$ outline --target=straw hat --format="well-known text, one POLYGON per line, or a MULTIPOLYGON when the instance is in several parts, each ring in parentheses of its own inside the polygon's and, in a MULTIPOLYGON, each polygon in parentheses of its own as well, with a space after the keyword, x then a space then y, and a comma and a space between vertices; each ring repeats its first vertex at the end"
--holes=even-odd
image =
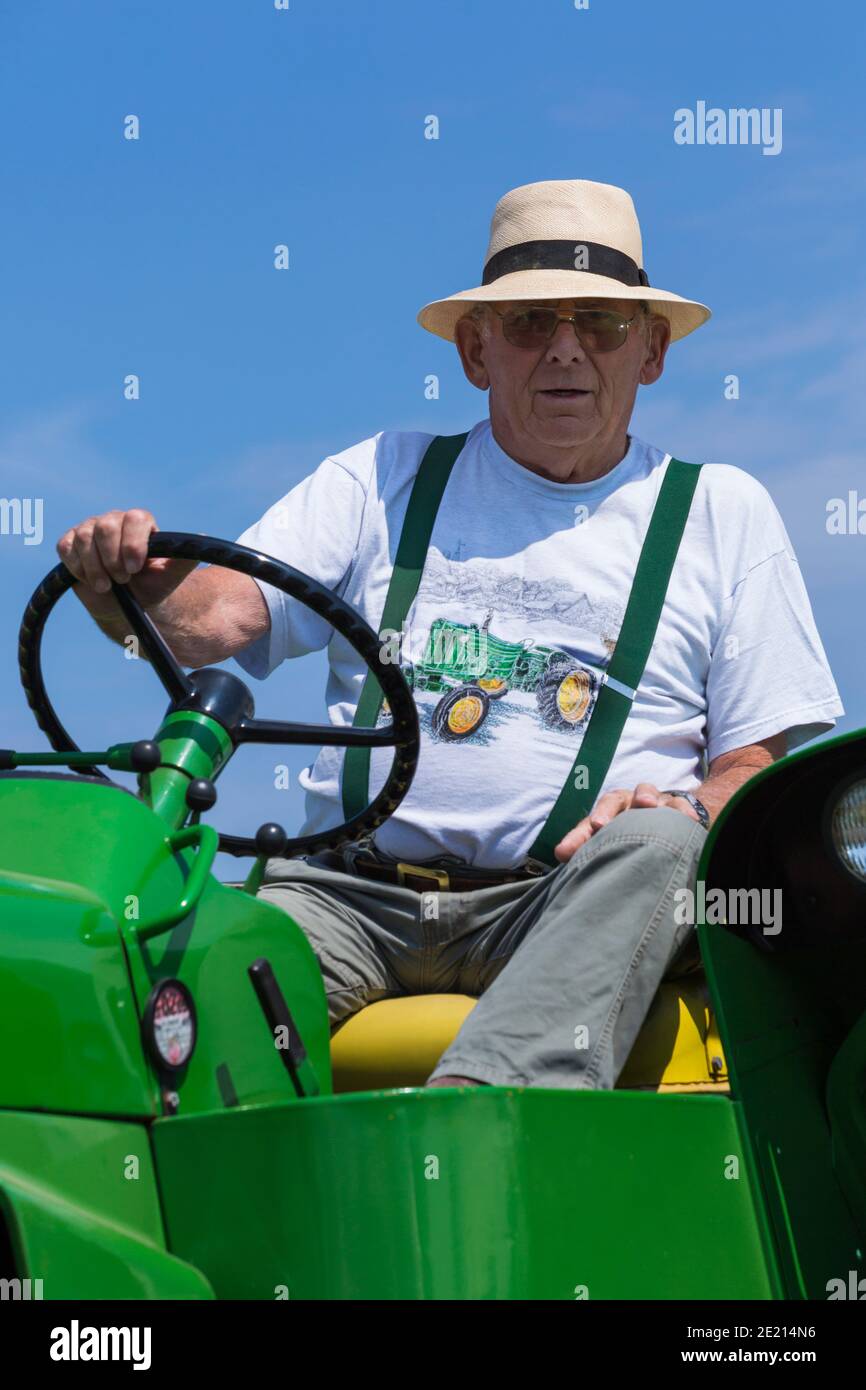
POLYGON ((671 292, 651 287, 644 268, 640 227, 631 196, 618 186, 584 180, 553 180, 524 185, 509 191, 500 199, 494 211, 481 285, 424 305, 416 318, 423 328, 453 342, 456 323, 475 302, 603 297, 647 301, 653 311, 670 319, 672 341, 680 339, 706 322, 712 312, 704 305, 671 292))

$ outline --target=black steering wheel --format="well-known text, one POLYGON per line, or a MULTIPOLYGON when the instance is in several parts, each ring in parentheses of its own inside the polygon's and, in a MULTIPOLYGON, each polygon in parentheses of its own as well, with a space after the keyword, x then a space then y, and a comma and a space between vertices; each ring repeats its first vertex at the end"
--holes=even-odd
MULTIPOLYGON (((391 723, 378 729, 308 724, 254 719, 254 698, 244 682, 229 672, 206 667, 185 674, 157 628, 128 587, 112 582, 113 593, 171 701, 167 711, 198 710, 220 720, 236 746, 242 743, 331 745, 363 748, 394 747, 395 753, 388 779, 379 794, 365 810, 332 830, 287 840, 276 849, 271 836, 269 853, 298 854, 334 847, 374 830, 392 814, 408 791, 417 766, 420 744, 418 716, 411 692, 398 664, 382 661, 379 637, 360 615, 330 590, 291 566, 237 543, 183 532, 156 531, 149 538, 148 557, 192 560, 225 567, 265 581, 316 612, 345 637, 375 676, 391 706, 391 723)), ((56 602, 78 581, 62 561, 42 581, 27 604, 19 635, 19 668, 25 695, 38 724, 57 752, 81 752, 60 722, 47 695, 41 670, 41 645, 44 626, 56 602)), ((239 856, 263 853, 269 840, 220 834, 220 850, 239 856)), ((110 781, 98 767, 78 770, 110 781)))

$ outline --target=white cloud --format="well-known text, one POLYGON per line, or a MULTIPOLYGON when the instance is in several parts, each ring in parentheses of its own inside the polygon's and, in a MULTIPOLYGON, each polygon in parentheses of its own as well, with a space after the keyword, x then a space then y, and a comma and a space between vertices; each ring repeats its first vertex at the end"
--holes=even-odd
POLYGON ((2 472, 4 492, 8 495, 42 495, 46 497, 79 493, 89 484, 104 481, 108 471, 114 471, 116 466, 87 436, 101 414, 90 402, 82 401, 47 409, 36 416, 28 416, 9 426, 0 435, 0 468, 2 472))

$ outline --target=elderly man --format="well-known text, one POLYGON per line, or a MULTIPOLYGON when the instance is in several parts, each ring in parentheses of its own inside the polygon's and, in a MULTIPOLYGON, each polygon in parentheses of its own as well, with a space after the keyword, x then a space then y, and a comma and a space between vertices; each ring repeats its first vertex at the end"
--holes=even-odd
MULTIPOLYGON (((842 710, 785 528, 764 487, 736 467, 684 463, 628 432, 638 386, 658 381, 670 346, 710 318, 705 306, 649 285, 633 201, 622 188, 580 180, 544 182, 511 190, 496 206, 481 286, 425 306, 421 326, 456 343, 468 381, 489 395, 489 417, 456 439, 388 430, 327 459, 238 539, 306 571, 354 605, 396 650, 414 688, 423 734, 419 772, 404 802, 374 837, 323 854, 269 861, 261 895, 292 913, 318 953, 334 1024, 374 1000, 410 993, 460 991, 479 1000, 428 1083, 610 1088, 615 1084, 660 981, 694 948, 693 926, 676 911, 675 893, 692 882, 708 826, 734 792, 761 767, 831 725, 842 710), (407 534, 424 557, 409 585, 403 547, 407 534)), ((108 594, 109 576, 131 584, 182 662, 192 667, 232 657, 261 679, 286 658, 328 646, 330 718, 340 724, 385 718, 380 692, 349 645, 308 608, 240 574, 145 558, 154 516, 135 509, 89 519, 62 537, 57 551, 81 581, 76 590, 106 633, 120 641, 125 626, 108 594)), ((367 803, 383 783, 391 754, 325 749, 300 778, 309 802, 304 834, 334 825, 367 803)))

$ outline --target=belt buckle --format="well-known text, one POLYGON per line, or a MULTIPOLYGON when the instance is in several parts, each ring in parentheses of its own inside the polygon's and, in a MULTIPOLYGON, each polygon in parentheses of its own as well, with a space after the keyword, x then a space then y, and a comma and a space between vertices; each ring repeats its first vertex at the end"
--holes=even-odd
POLYGON ((444 870, 437 870, 424 866, 416 865, 403 862, 399 862, 396 867, 398 885, 406 886, 405 877, 407 872, 413 875, 431 879, 435 881, 440 891, 449 891, 449 873, 444 870))

